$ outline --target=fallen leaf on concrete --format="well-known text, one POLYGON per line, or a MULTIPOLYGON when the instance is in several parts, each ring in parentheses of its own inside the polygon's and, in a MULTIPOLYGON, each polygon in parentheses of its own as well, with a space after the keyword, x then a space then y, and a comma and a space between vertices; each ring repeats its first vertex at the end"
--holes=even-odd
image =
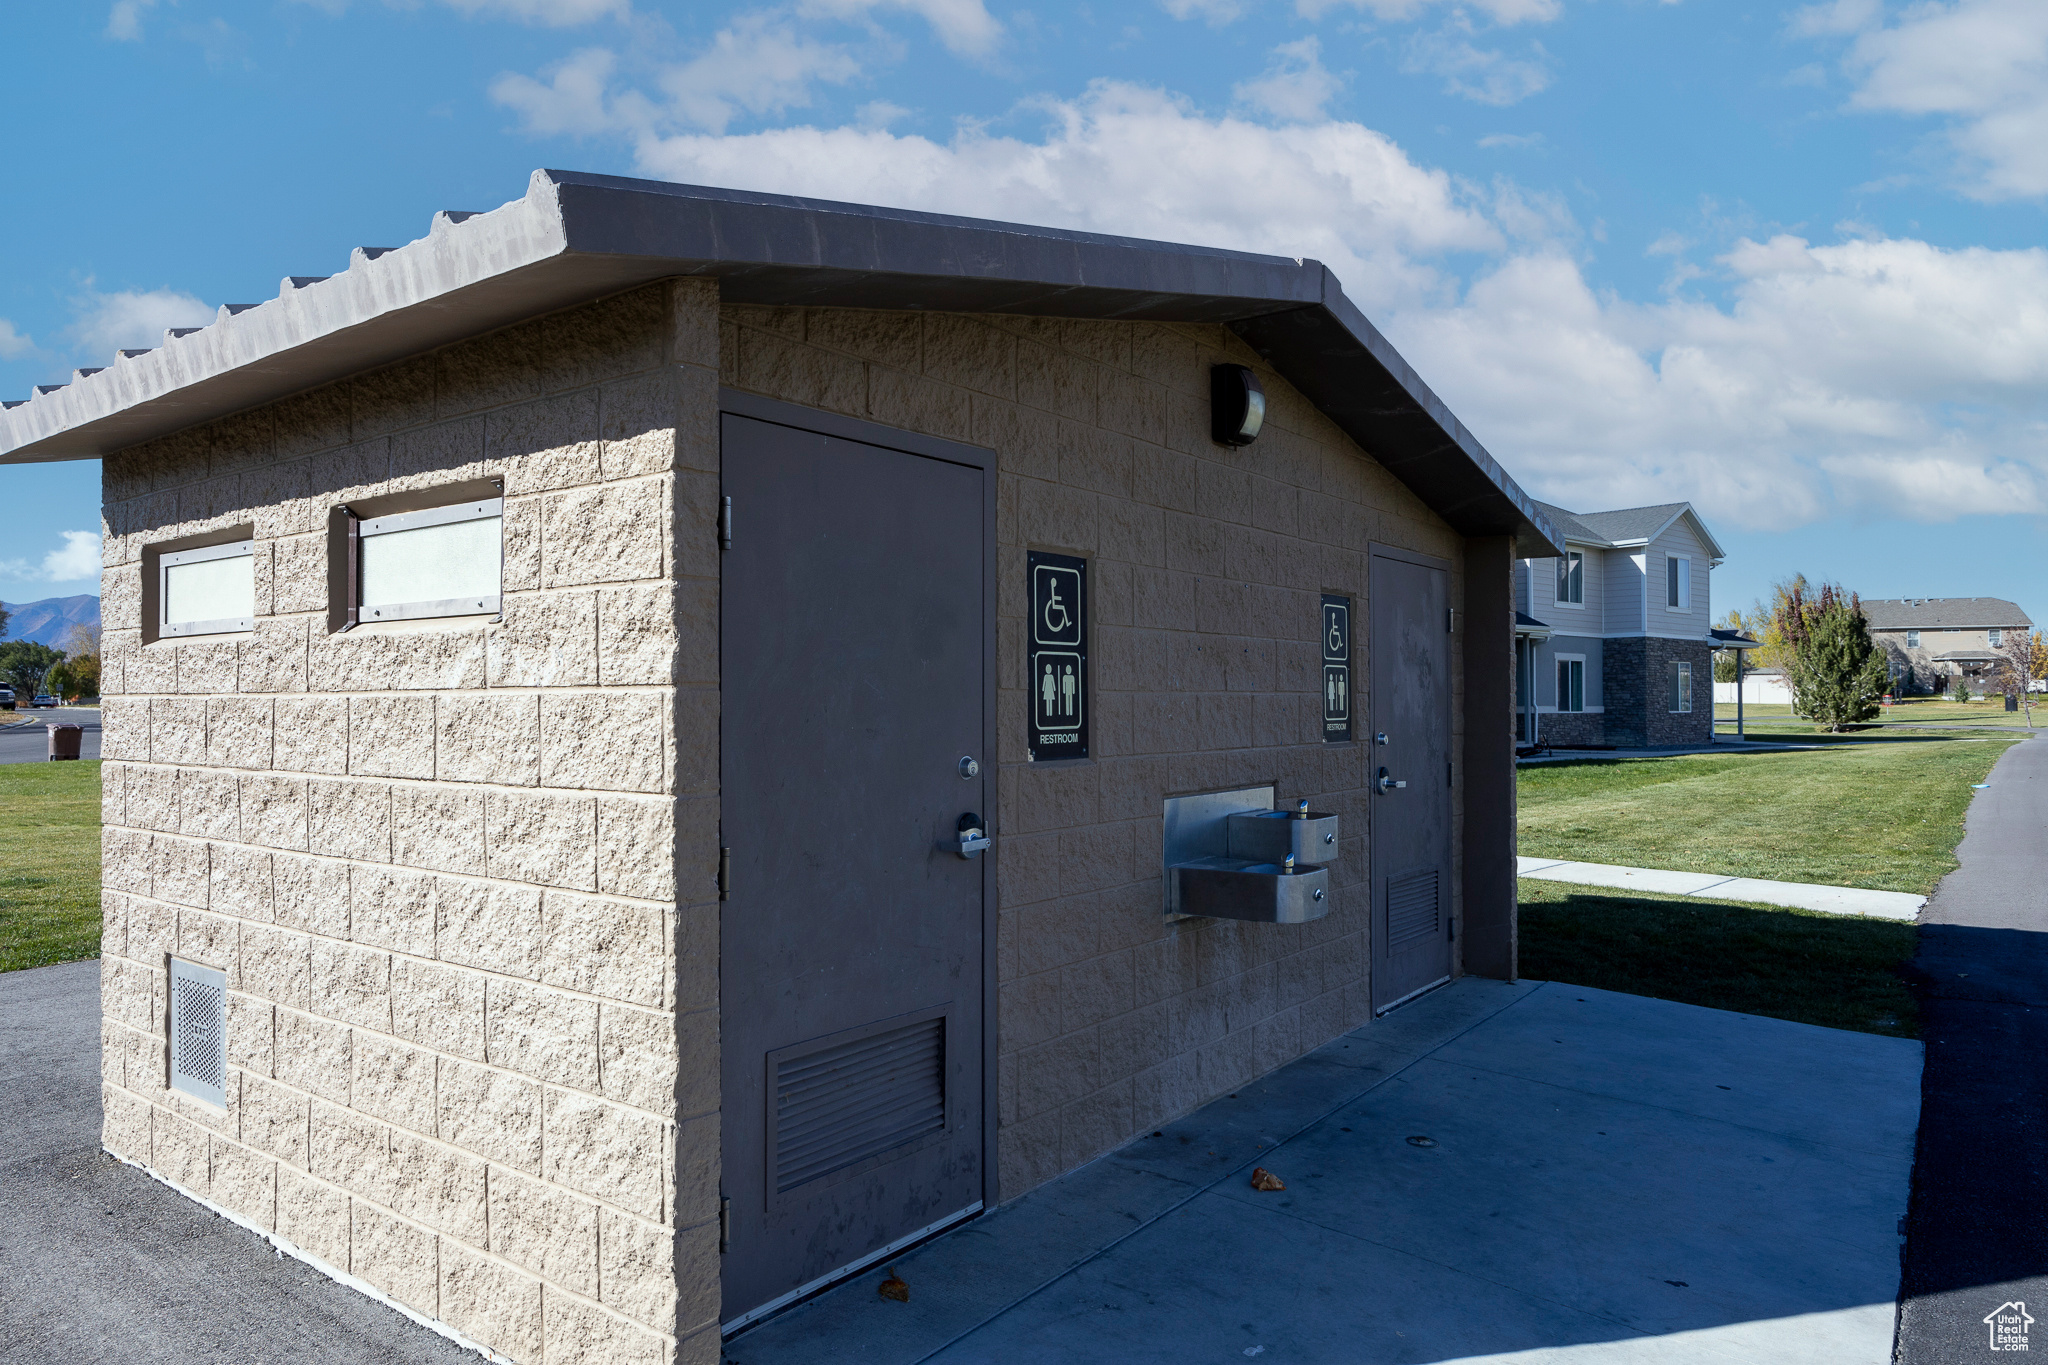
POLYGON ((898 1302, 907 1302, 909 1298, 909 1286, 905 1281, 898 1277, 892 1268, 887 1278, 879 1284, 878 1292, 881 1297, 898 1302))
POLYGON ((1276 1176, 1263 1168, 1254 1168, 1250 1184, 1256 1190, 1267 1192, 1283 1191, 1286 1187, 1283 1182, 1276 1176))

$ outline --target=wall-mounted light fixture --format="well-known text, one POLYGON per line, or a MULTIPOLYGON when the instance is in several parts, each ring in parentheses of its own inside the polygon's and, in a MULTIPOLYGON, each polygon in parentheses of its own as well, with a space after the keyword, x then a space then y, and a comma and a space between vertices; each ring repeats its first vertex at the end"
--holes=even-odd
POLYGON ((1258 437, 1265 415, 1265 395, 1257 377, 1249 367, 1233 364, 1212 365, 1212 438, 1220 444, 1239 448, 1250 444, 1258 437))

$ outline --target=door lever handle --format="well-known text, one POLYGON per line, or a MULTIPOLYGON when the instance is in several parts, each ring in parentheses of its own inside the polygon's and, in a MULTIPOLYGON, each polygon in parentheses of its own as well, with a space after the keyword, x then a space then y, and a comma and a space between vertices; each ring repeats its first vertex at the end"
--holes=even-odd
POLYGON ((986 834, 980 815, 970 812, 960 816, 957 828, 957 852, 962 859, 972 859, 991 846, 993 840, 986 834))
POLYGON ((1383 766, 1379 770, 1376 783, 1379 790, 1383 793, 1396 789, 1405 789, 1407 783, 1403 780, 1396 780, 1391 777, 1387 768, 1383 766))

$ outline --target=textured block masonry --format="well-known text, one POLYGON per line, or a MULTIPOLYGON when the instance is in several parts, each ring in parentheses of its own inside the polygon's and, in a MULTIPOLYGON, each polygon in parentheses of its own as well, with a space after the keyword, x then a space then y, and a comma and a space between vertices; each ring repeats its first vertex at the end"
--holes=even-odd
POLYGON ((698 1068, 716 1028, 713 886, 716 705, 715 565, 676 554, 675 511, 715 497, 715 286, 659 284, 526 324, 112 456, 105 463, 105 1145, 414 1310, 517 1362, 710 1360, 716 1357, 716 1194, 700 1182, 677 1188, 678 1146, 694 1168, 717 1158, 717 1087, 678 1079, 680 1037, 698 1068), (484 478, 504 481, 506 542, 504 616, 327 632, 327 512, 335 503, 484 478), (249 635, 144 643, 141 572, 145 547, 243 528, 256 540, 259 621, 249 635), (230 981, 230 1074, 225 1115, 165 1088, 165 963, 172 952, 225 970, 230 981), (679 978, 678 944, 695 965, 679 978))

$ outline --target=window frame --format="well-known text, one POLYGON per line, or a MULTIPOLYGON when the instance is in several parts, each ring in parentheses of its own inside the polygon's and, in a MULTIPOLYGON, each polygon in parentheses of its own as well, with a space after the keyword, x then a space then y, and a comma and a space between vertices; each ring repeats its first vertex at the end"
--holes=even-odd
POLYGON ((1915 628, 1905 630, 1905 643, 1907 648, 1916 649, 1921 648, 1921 631, 1915 628))
POLYGON ((1690 556, 1666 554, 1667 597, 1666 610, 1673 612, 1690 612, 1690 556))
POLYGON ((504 567, 504 500, 501 492, 488 497, 463 499, 430 507, 365 517, 349 513, 346 570, 348 577, 347 626, 387 622, 502 614, 504 567), (366 607, 363 602, 363 542, 387 534, 496 517, 501 522, 498 543, 498 592, 487 596, 419 600, 366 607))
POLYGON ((155 569, 155 636, 160 639, 252 632, 254 628, 255 587, 254 582, 254 537, 249 537, 215 544, 157 553, 155 569), (249 558, 251 562, 251 616, 173 623, 165 619, 169 597, 168 576, 170 568, 228 558, 249 558))
POLYGON ((1566 550, 1557 560, 1557 590, 1553 592, 1556 605, 1576 608, 1584 606, 1585 555, 1583 551, 1566 550))
POLYGON ((2002 648, 2002 640, 2003 628, 1995 627, 1987 628, 1986 636, 1988 645, 1993 648, 2002 648))
POLYGON ((1670 714, 1689 714, 1693 711, 1692 666, 1690 661, 1668 660, 1669 665, 1667 705, 1670 714))
POLYGON ((1554 711, 1560 714, 1584 714, 1586 710, 1585 703, 1585 655, 1556 654, 1553 659, 1558 668, 1557 688, 1554 711), (1571 699, 1571 688, 1567 680, 1573 670, 1577 673, 1577 706, 1566 705, 1571 699))

